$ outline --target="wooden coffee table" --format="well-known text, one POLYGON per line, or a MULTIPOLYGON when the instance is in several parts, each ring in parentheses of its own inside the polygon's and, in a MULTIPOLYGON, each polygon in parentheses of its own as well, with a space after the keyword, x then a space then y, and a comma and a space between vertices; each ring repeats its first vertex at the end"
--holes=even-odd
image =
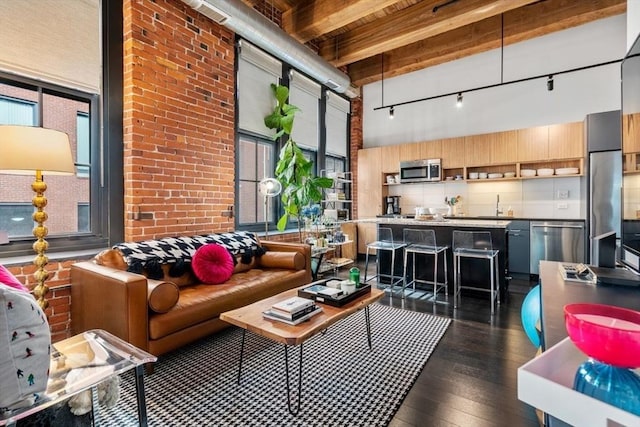
MULTIPOLYGON (((287 291, 241 308, 222 313, 220 319, 243 329, 238 375, 238 382, 240 384, 246 331, 250 331, 284 345, 284 351, 288 409, 293 416, 299 412, 301 404, 301 391, 302 379, 303 343, 314 335, 321 333, 340 320, 360 310, 364 309, 367 338, 369 348, 371 348, 371 330, 369 310, 369 305, 381 299, 385 291, 372 287, 371 292, 364 295, 340 307, 334 307, 326 304, 318 303, 324 311, 297 325, 293 326, 280 322, 263 318, 262 312, 268 310, 276 303, 297 295, 298 288, 287 291), (288 356, 288 346, 299 346, 298 394, 297 403, 294 408, 291 401, 288 356)), ((303 288, 309 286, 304 284, 303 288)))

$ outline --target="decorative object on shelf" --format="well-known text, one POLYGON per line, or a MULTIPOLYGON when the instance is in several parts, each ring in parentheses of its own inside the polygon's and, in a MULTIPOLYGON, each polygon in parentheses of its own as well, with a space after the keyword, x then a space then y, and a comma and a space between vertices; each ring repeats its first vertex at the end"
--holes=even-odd
MULTIPOLYGON (((331 187, 334 181, 332 178, 315 176, 313 172, 313 162, 305 158, 301 150, 291 137, 295 113, 300 110, 295 106, 287 103, 289 91, 286 86, 272 84, 271 88, 276 101, 276 105, 272 113, 264 118, 264 122, 267 128, 277 130, 274 141, 286 135, 287 140, 281 149, 275 172, 276 179, 280 182, 283 188, 281 195, 284 213, 277 223, 278 230, 282 231, 286 228, 289 217, 300 218, 300 213, 303 207, 320 202, 322 198, 322 189, 331 187)), ((302 241, 302 221, 298 221, 299 240, 302 241)))
POLYGON ((33 234, 37 239, 32 246, 37 255, 33 261, 37 268, 34 274, 37 283, 33 290, 39 305, 44 310, 49 305, 46 296, 49 290, 45 283, 48 273, 45 268, 48 263, 46 252, 49 243, 44 239, 48 234, 48 229, 44 224, 48 217, 44 209, 47 204, 47 199, 44 194, 47 186, 43 179, 43 175, 72 175, 76 172, 68 136, 68 134, 59 131, 38 127, 2 125, 0 129, 0 144, 2 155, 0 159, 0 173, 27 175, 35 173, 35 180, 31 186, 35 194, 32 200, 32 204, 36 209, 32 216, 37 225, 33 228, 33 234))
POLYGON ((449 216, 453 214, 453 210, 456 209, 457 212, 457 210, 456 206, 461 200, 462 199, 460 195, 456 195, 458 196, 449 197, 445 197, 445 204, 446 202, 448 208, 447 215, 450 215, 449 216))
POLYGON ((640 312, 608 305, 584 303, 580 304, 569 304, 564 307, 566 329, 575 346, 591 358, 578 367, 574 380, 573 388, 580 392, 613 405, 636 415, 640 415, 640 375, 631 370, 640 366, 640 312))
POLYGON ((263 196, 264 200, 264 209, 265 231, 265 238, 268 237, 269 211, 269 200, 274 197, 280 194, 282 190, 282 186, 279 181, 274 178, 265 178, 260 181, 259 186, 259 193, 263 196))

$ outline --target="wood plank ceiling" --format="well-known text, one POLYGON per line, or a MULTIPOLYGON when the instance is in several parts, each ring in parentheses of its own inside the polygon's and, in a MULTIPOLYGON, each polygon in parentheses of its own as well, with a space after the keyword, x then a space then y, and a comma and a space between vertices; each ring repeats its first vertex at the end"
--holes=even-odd
POLYGON ((356 86, 361 86, 381 79, 383 71, 385 79, 485 51, 626 12, 626 0, 242 0, 251 5, 267 4, 276 8, 282 13, 282 28, 299 41, 308 45, 331 63, 347 72, 356 86))

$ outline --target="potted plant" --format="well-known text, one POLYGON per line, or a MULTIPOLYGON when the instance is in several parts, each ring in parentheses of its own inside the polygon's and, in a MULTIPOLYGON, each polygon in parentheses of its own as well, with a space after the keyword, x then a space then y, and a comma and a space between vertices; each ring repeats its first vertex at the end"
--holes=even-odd
POLYGON ((278 220, 277 227, 280 232, 286 228, 289 218, 297 218, 300 242, 302 240, 302 208, 321 202, 323 189, 333 187, 333 178, 314 176, 313 171, 313 162, 305 158, 301 150, 291 137, 295 115, 299 108, 287 103, 289 91, 286 86, 271 84, 271 88, 276 100, 276 105, 272 113, 264 118, 265 125, 269 128, 277 131, 273 140, 286 136, 286 140, 280 152, 280 156, 276 165, 275 177, 281 184, 283 189, 281 196, 284 212, 283 216, 278 220))

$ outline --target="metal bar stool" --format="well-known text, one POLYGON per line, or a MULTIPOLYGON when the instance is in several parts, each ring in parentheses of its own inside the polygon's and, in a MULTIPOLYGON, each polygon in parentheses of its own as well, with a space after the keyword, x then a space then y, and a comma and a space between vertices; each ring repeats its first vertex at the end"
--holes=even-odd
POLYGON ((490 293, 491 313, 494 314, 495 300, 499 305, 498 290, 498 258, 499 250, 495 250, 492 246, 491 233, 487 231, 464 231, 454 230, 452 244, 453 250, 454 272, 454 308, 458 306, 459 293, 461 289, 468 289, 490 293), (461 277, 460 266, 462 258, 488 259, 490 263, 490 289, 461 285, 461 277))
POLYGON ((377 240, 366 244, 365 270, 364 281, 365 283, 377 277, 386 277, 391 280, 390 289, 392 293, 395 285, 405 280, 401 277, 394 276, 396 252, 406 246, 403 242, 395 242, 393 238, 392 229, 387 227, 378 227, 378 233, 377 240), (376 258, 376 274, 368 279, 367 276, 370 250, 383 251, 387 251, 391 252, 391 265, 390 274, 381 274, 379 261, 380 257, 378 252, 376 258))
POLYGON ((430 229, 404 229, 403 234, 404 243, 408 245, 404 247, 403 291, 408 285, 412 285, 414 291, 417 282, 429 284, 433 284, 433 297, 435 302, 439 288, 444 288, 446 296, 448 293, 448 274, 446 252, 449 246, 437 246, 436 240, 435 231, 430 229), (434 259, 433 280, 419 279, 416 275, 416 254, 421 255, 433 255, 434 259), (438 282, 438 260, 440 254, 443 254, 444 276, 444 282, 438 282), (411 255, 413 263, 411 281, 407 282, 407 266, 409 255, 411 255))

